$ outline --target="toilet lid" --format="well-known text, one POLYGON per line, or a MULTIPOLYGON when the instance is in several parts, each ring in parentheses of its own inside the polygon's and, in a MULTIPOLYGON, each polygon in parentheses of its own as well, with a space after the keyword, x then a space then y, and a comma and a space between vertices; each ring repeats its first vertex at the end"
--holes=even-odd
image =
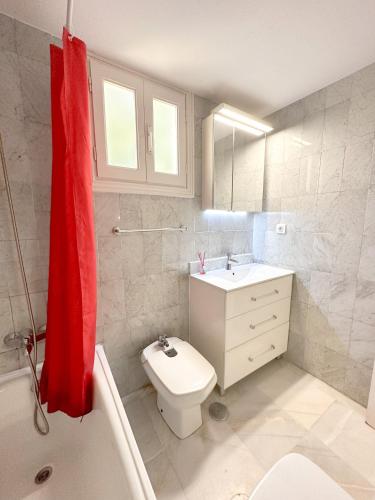
POLYGON ((249 498, 249 500, 273 500, 277 499, 288 500, 354 500, 342 488, 321 469, 317 465, 302 455, 295 453, 290 453, 278 461, 263 478, 249 498))
POLYGON ((155 374, 169 391, 174 395, 182 395, 202 390, 206 387, 215 375, 215 371, 212 365, 192 346, 188 343, 176 337, 168 338, 169 343, 176 349, 178 354, 173 357, 169 357, 157 346, 157 342, 152 344, 145 349, 142 356, 145 361, 147 361, 155 374))

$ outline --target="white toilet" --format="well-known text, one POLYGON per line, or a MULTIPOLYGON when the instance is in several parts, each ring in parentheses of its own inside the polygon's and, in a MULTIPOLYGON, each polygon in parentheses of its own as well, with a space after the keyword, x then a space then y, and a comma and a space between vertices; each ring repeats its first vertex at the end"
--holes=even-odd
POLYGON ((208 396, 216 385, 217 377, 213 366, 190 344, 176 337, 172 337, 164 340, 164 345, 159 341, 154 342, 143 350, 141 360, 146 372, 157 392, 157 405, 161 414, 172 431, 181 439, 187 437, 202 425, 201 404, 208 396))

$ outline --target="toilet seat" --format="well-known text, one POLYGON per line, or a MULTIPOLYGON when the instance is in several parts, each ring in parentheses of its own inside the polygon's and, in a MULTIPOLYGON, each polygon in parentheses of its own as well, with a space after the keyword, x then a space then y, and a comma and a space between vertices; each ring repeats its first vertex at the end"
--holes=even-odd
POLYGON ((168 338, 170 344, 177 350, 177 356, 172 357, 168 357, 158 345, 152 344, 143 350, 142 357, 142 362, 147 361, 151 369, 168 392, 174 396, 183 396, 203 390, 209 385, 212 379, 216 377, 215 371, 211 364, 192 346, 188 343, 176 337, 168 338))

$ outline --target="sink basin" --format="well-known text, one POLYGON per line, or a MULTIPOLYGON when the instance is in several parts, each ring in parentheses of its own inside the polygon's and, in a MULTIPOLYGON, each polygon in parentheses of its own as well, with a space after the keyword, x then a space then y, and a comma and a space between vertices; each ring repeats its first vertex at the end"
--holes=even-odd
POLYGON ((192 275, 191 278, 200 280, 224 290, 229 291, 252 285, 274 279, 289 275, 294 274, 294 271, 266 265, 262 264, 252 263, 251 264, 239 265, 234 267, 230 270, 222 269, 211 271, 203 275, 197 274, 192 275))
POLYGON ((228 281, 232 283, 236 283, 242 280, 246 280, 248 278, 252 271, 251 269, 243 269, 239 266, 236 268, 231 269, 233 270, 227 270, 213 271, 213 273, 217 272, 217 277, 224 280, 228 281))

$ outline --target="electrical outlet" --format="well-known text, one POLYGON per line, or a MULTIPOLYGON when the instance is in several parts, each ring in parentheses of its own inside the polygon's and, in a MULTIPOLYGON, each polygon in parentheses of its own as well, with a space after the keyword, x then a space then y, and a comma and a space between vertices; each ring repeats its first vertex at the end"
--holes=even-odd
POLYGON ((276 225, 276 233, 279 234, 286 234, 286 230, 287 228, 286 224, 281 224, 281 223, 276 225))

